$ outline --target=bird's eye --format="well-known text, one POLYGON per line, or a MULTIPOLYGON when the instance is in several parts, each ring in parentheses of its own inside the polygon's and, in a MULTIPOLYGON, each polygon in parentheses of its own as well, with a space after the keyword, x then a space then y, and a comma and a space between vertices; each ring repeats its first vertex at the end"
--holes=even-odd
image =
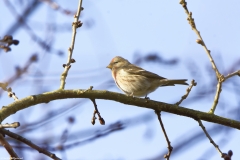
POLYGON ((113 63, 115 64, 119 62, 117 61, 115 62, 113 63))

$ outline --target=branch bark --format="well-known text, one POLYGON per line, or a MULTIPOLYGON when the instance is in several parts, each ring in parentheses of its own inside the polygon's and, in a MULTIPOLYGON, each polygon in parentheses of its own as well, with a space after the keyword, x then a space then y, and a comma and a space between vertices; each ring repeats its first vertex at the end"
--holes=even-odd
POLYGON ((200 111, 186 108, 182 107, 172 104, 139 98, 134 97, 134 98, 126 95, 114 92, 103 90, 88 90, 88 91, 80 89, 76 90, 63 90, 59 89, 61 90, 56 90, 51 92, 47 92, 42 94, 29 96, 25 98, 19 100, 12 103, 7 106, 3 106, 0 112, 0 123, 6 118, 11 115, 21 110, 37 104, 44 103, 48 103, 54 100, 72 98, 87 98, 100 99, 111 100, 125 104, 129 105, 133 105, 139 107, 147 108, 159 111, 162 111, 179 115, 192 118, 194 119, 198 119, 227 126, 238 129, 240 130, 240 122, 215 115, 200 111))

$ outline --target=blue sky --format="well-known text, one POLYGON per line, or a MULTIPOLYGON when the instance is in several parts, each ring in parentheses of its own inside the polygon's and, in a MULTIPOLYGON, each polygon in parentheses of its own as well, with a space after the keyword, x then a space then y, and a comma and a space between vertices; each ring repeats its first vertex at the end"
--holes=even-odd
MULTIPOLYGON (((133 62, 138 55, 143 56, 155 52, 165 59, 179 58, 179 64, 171 67, 153 63, 142 63, 141 67, 167 78, 177 78, 195 79, 199 85, 193 88, 192 95, 199 89, 210 82, 209 75, 214 73, 206 71, 210 64, 209 60, 202 47, 195 42, 197 37, 186 20, 187 16, 178 1, 159 1, 155 0, 149 1, 106 0, 98 1, 83 1, 84 10, 80 19, 83 23, 83 27, 78 29, 73 56, 76 61, 71 68, 67 80, 66 89, 86 89, 93 85, 95 89, 102 89, 117 92, 121 92, 113 82, 105 83, 111 79, 111 71, 105 68, 113 57, 119 55, 133 62), (189 62, 196 64, 199 68, 195 71, 205 78, 193 77, 189 71, 189 62)), ((0 81, 3 81, 15 73, 14 66, 23 66, 31 54, 37 52, 40 60, 30 68, 27 74, 11 86, 19 98, 23 98, 29 95, 43 92, 58 89, 60 84, 60 76, 63 70, 62 66, 67 60, 67 52, 71 39, 71 24, 74 16, 68 16, 53 10, 46 4, 42 4, 28 19, 28 23, 37 35, 47 42, 52 41, 53 48, 64 52, 64 56, 59 56, 54 53, 47 53, 37 44, 33 42, 26 30, 20 29, 12 36, 20 41, 20 45, 12 47, 12 51, 8 53, 0 52, 1 62, 0 81), (53 23, 67 28, 55 33, 48 28, 53 23)), ((188 2, 188 9, 193 12, 195 22, 206 44, 211 51, 213 58, 217 60, 220 72, 225 72, 240 56, 239 50, 240 32, 240 22, 237 15, 240 15, 240 1, 234 0, 229 2, 197 0, 188 2)), ((150 121, 115 133, 86 145, 67 150, 66 154, 69 159, 79 158, 84 159, 144 159, 154 157, 166 150, 167 146, 156 117, 150 121), (146 139, 148 133, 152 134, 146 139)), ((93 110, 93 106, 90 101, 78 105, 55 120, 63 125, 55 127, 54 122, 48 123, 38 132, 33 132, 23 136, 28 137, 44 137, 46 132, 54 136, 53 130, 57 132, 62 132, 63 128, 67 128, 66 118, 73 115, 76 119, 76 123, 71 128, 72 132, 81 130, 101 128, 98 122, 94 127, 90 122, 93 110)), ((173 147, 184 137, 201 130, 196 121, 191 119, 162 112, 163 119, 168 135, 173 147)), ((111 101, 97 100, 98 107, 107 124, 148 113, 155 113, 150 110, 126 105, 111 101)), ((33 122, 52 110, 67 107, 78 99, 57 101, 32 107, 11 116, 3 122, 9 123, 20 119, 24 122, 33 122)), ((219 154, 206 137, 199 143, 174 157, 174 150, 171 160, 191 159, 204 160, 202 155, 207 149, 211 149, 212 159, 220 159, 219 154)), ((239 107, 239 95, 232 94, 234 87, 230 84, 224 84, 220 103, 224 103, 225 109, 216 109, 216 114, 235 119, 228 111, 232 108, 239 107)), ((170 103, 176 102, 187 91, 185 86, 160 88, 149 96, 154 100, 170 103)), ((2 37, 16 19, 1 0, 0 5, 1 12, 0 19, 0 36, 2 37)), ((206 99, 197 103, 185 101, 181 106, 208 112, 212 104, 215 94, 203 95, 206 99)), ((223 145, 218 144, 223 152, 233 149, 234 159, 240 155, 237 151, 239 144, 239 131, 235 130, 224 137, 235 137, 223 145)), ((78 1, 62 1, 57 1, 63 8, 75 11, 77 7, 78 1)), ((4 93, 1 98, 1 105, 6 105, 14 101, 4 93)), ((212 137, 216 143, 223 141, 221 134, 212 137)), ((17 12, 21 14, 21 9, 27 4, 24 0, 23 6, 16 4, 17 12)), ((204 122, 207 128, 211 128, 212 124, 204 122)), ((37 152, 28 153, 36 156, 37 152)))

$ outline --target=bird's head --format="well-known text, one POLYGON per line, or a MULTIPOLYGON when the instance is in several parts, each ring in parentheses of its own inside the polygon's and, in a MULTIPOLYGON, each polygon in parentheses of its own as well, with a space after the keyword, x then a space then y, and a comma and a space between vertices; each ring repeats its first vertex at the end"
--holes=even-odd
POLYGON ((127 65, 131 63, 127 60, 119 56, 117 56, 113 58, 110 63, 110 64, 106 67, 112 70, 114 68, 125 67, 123 66, 127 65))

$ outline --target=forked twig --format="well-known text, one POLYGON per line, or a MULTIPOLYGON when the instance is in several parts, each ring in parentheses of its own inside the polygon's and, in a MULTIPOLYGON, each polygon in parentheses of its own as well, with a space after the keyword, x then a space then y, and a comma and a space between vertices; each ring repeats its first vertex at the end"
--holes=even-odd
POLYGON ((171 151, 172 153, 173 147, 172 148, 171 143, 168 138, 167 134, 165 130, 164 125, 161 119, 161 113, 159 111, 155 110, 155 114, 157 115, 160 125, 164 134, 165 138, 167 142, 168 148, 167 146, 168 150, 168 153, 164 155, 164 159, 165 158, 168 160, 170 159, 171 151))
POLYGON ((218 80, 217 88, 213 103, 211 108, 209 112, 209 113, 214 114, 216 107, 217 106, 221 91, 222 91, 222 83, 227 79, 235 75, 240 75, 240 70, 230 74, 225 77, 219 72, 217 67, 211 55, 210 50, 209 50, 204 42, 202 37, 200 33, 197 29, 194 19, 193 17, 192 19, 192 12, 189 12, 188 8, 187 7, 187 2, 184 0, 180 0, 180 3, 184 9, 186 14, 187 14, 188 18, 187 19, 189 23, 190 24, 192 29, 196 34, 198 37, 199 38, 195 41, 199 44, 202 45, 209 58, 212 65, 212 67, 216 74, 217 82, 218 80))
POLYGON ((95 109, 93 113, 93 115, 91 123, 94 125, 95 123, 95 119, 97 119, 95 115, 97 114, 99 118, 98 118, 101 125, 105 125, 105 121, 101 116, 99 111, 98 110, 97 105, 95 101, 95 99, 90 99, 93 103, 95 109))

